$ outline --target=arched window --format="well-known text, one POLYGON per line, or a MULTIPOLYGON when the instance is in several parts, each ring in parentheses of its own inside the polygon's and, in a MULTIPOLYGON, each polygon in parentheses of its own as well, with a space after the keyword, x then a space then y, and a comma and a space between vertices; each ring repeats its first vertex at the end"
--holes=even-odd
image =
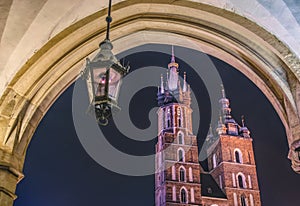
POLYGON ((171 109, 169 108, 167 108, 167 128, 171 127, 171 109))
POLYGON ((238 163, 243 163, 242 157, 242 153, 239 149, 235 149, 235 153, 234 151, 235 155, 235 162, 238 163))
POLYGON ((181 162, 185 162, 184 151, 181 147, 179 150, 178 148, 178 161, 181 162))
POLYGON ((244 195, 242 195, 241 198, 241 206, 246 206, 246 200, 244 195))
POLYGON ((179 107, 177 107, 177 119, 178 127, 182 127, 182 115, 181 108, 179 107))
POLYGON ((178 135, 178 143, 180 144, 184 144, 184 136, 182 132, 179 132, 178 135))
POLYGON ((238 180, 239 186, 240 188, 244 188, 243 183, 243 179, 241 175, 238 175, 238 180))
POLYGON ((185 188, 182 188, 180 193, 181 199, 181 203, 187 203, 187 192, 185 188))
POLYGON ((216 161, 217 157, 216 159, 216 154, 213 154, 213 167, 214 169, 217 165, 217 159, 216 161))
POLYGON ((179 178, 180 176, 179 180, 183 182, 185 181, 185 169, 182 167, 181 166, 179 173, 179 178))

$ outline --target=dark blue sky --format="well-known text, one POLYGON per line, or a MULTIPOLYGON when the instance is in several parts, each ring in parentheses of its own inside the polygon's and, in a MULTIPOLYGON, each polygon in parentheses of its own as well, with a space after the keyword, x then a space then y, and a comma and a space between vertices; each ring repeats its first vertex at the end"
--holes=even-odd
MULTIPOLYGON (((70 86, 58 99, 49 110, 41 122, 34 135, 28 149, 24 169, 25 178, 19 184, 17 188, 18 198, 15 202, 14 206, 74 206, 97 205, 137 205, 150 206, 154 205, 154 176, 134 177, 119 175, 104 168, 91 159, 81 145, 75 131, 72 116, 72 96, 73 86, 70 86)), ((289 160, 287 159, 288 147, 284 128, 278 116, 267 99, 253 83, 231 66, 215 58, 211 57, 221 76, 226 90, 226 95, 231 101, 232 112, 235 119, 240 123, 240 116, 245 115, 247 125, 250 130, 253 141, 262 201, 264 206, 299 206, 298 197, 299 193, 300 177, 291 170, 289 160)), ((210 111, 208 94, 201 79, 195 75, 185 62, 177 58, 181 74, 186 70, 188 80, 197 98, 201 115, 200 128, 198 132, 199 146, 203 142, 209 126, 210 111)), ((156 88, 141 89, 133 98, 130 107, 131 117, 136 126, 144 129, 149 123, 147 116, 150 109, 156 106, 156 88)), ((112 122, 104 131, 110 135, 109 140, 114 147, 131 154, 146 154, 154 152, 156 140, 144 142, 138 142, 124 137, 115 130, 112 122)), ((125 57, 130 63, 132 70, 147 66, 161 66, 167 68, 170 59, 169 55, 158 52, 141 52, 125 57)), ((196 52, 191 50, 187 52, 196 52)))

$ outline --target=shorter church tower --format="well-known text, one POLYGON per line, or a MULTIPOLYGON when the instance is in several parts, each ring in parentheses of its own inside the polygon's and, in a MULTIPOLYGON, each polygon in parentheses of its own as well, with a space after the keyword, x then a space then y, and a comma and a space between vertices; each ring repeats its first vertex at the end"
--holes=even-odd
POLYGON ((217 135, 213 135, 211 130, 209 137, 211 144, 208 150, 209 157, 208 158, 209 172, 225 193, 227 197, 229 205, 236 206, 260 206, 261 204, 260 195, 253 149, 252 142, 253 140, 250 135, 250 132, 246 126, 242 118, 242 125, 237 124, 231 115, 231 109, 229 105, 229 99, 226 98, 224 88, 222 88, 222 97, 219 102, 221 106, 221 115, 216 130, 217 135))
POLYGON ((162 75, 161 80, 161 85, 158 90, 157 98, 159 107, 158 112, 158 141, 156 145, 156 163, 155 188, 156 206, 187 205, 201 205, 200 165, 198 159, 198 154, 197 139, 192 133, 192 122, 191 118, 192 110, 190 107, 190 103, 191 103, 189 86, 186 81, 186 75, 184 74, 183 86, 180 82, 178 74, 178 65, 175 61, 174 51, 172 47, 172 56, 171 61, 168 65, 168 72, 166 84, 162 75))

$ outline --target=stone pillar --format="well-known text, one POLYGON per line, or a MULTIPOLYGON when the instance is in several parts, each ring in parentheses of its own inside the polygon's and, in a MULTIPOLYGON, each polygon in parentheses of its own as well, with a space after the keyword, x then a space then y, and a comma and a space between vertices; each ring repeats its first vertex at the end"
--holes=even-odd
POLYGON ((19 170, 23 165, 23 161, 19 161, 19 158, 17 158, 11 154, 8 153, 0 149, 0 205, 3 206, 13 206, 14 201, 17 197, 15 193, 16 188, 17 184, 23 177, 23 175, 19 170))

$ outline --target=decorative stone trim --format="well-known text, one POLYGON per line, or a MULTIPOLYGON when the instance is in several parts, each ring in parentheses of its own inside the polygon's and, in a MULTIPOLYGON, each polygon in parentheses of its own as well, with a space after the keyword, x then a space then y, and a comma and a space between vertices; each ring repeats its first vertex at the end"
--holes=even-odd
POLYGON ((295 141, 291 144, 290 149, 288 156, 288 157, 291 161, 292 163, 291 167, 292 167, 294 171, 300 174, 300 139, 299 139, 295 141))

